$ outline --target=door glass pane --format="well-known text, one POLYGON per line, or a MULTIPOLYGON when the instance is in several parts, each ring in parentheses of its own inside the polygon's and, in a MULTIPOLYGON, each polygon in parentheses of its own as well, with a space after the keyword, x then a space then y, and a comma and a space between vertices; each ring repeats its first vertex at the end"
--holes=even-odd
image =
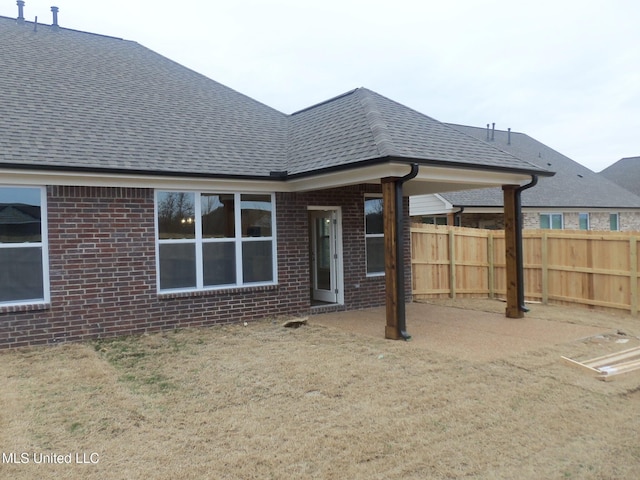
POLYGON ((316 288, 323 290, 331 290, 331 235, 331 218, 320 217, 315 219, 316 225, 316 253, 316 288))
POLYGON ((235 198, 234 194, 226 194, 222 195, 214 194, 201 194, 201 200, 202 222, 202 232, 203 238, 233 238, 235 234, 234 208, 235 198))
POLYGON ((185 244, 162 244, 159 246, 160 262, 160 289, 195 288, 196 286, 195 244, 190 243, 185 244))
POLYGON ((0 187, 0 243, 14 243, 37 242, 41 242, 41 190, 37 188, 26 188, 0 187))
POLYGON ((0 302, 43 299, 44 295, 42 257, 42 249, 39 247, 35 248, 4 248, 0 249, 0 302))
POLYGON ((272 210, 271 195, 254 195, 242 194, 241 199, 242 237, 268 237, 272 236, 272 210))
POLYGON ((186 192, 158 192, 158 219, 159 239, 170 239, 195 238, 195 194, 186 192))
POLYGON ((236 284, 235 242, 217 242, 213 243, 203 243, 203 263, 204 285, 208 286, 236 284))
POLYGON ((384 258, 384 237, 370 237, 366 239, 367 272, 368 273, 381 273, 385 271, 384 258))
POLYGON ((242 243, 243 279, 245 283, 266 282, 273 280, 272 241, 246 241, 242 243))

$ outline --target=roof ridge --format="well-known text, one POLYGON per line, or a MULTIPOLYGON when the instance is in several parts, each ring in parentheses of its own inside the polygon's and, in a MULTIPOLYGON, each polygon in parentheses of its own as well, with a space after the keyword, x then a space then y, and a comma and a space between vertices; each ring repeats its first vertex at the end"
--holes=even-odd
POLYGON ((374 99, 373 92, 365 88, 361 87, 354 92, 358 95, 360 104, 364 111, 367 122, 372 133, 377 150, 381 157, 392 156, 396 150, 391 134, 389 133, 388 126, 376 104, 374 99))

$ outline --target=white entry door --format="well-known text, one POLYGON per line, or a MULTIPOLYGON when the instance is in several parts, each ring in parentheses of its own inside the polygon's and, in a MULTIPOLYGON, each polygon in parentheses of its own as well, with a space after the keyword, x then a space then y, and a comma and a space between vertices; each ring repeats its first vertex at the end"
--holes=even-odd
POLYGON ((333 303, 338 303, 339 293, 338 281, 339 275, 338 226, 338 216, 336 210, 311 210, 309 215, 310 221, 310 246, 311 268, 312 300, 333 303))

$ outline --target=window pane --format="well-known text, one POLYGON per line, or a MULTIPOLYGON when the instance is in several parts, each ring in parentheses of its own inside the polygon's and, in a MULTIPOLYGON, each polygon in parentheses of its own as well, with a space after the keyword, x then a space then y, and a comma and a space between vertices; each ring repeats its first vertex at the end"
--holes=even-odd
POLYGON ((196 287, 195 245, 191 243, 187 244, 162 244, 159 246, 160 262, 160 289, 191 288, 196 287))
POLYGON ((541 214, 540 217, 540 228, 543 229, 550 229, 550 220, 549 215, 545 214, 541 214))
POLYGON ((215 194, 201 194, 202 225, 202 232, 203 238, 232 238, 235 236, 234 195, 230 194, 221 195, 215 194))
POLYGON ((371 237, 366 239, 367 272, 368 273, 382 273, 385 271, 384 256, 384 237, 371 237))
POLYGON ((445 217, 436 217, 435 220, 436 225, 447 225, 447 218, 445 217))
POLYGON ((244 283, 262 282, 273 281, 273 276, 272 241, 244 241, 242 247, 243 275, 244 283))
POLYGON ((383 202, 382 198, 369 198, 365 200, 365 212, 366 234, 383 234, 383 202))
POLYGON ((610 230, 612 231, 616 231, 619 229, 618 220, 619 219, 618 214, 610 214, 610 230))
POLYGON ((37 188, 16 188, 2 187, 0 190, 0 243, 10 243, 41 242, 41 191, 37 188))
POLYGON ((159 239, 170 239, 195 238, 195 194, 186 192, 158 192, 158 219, 159 239))
POLYGON ((207 243, 203 244, 203 261, 204 285, 209 286, 231 284, 236 284, 235 242, 216 242, 214 243, 207 243))
POLYGON ((589 218, 589 214, 587 213, 582 213, 580 214, 579 215, 579 228, 582 230, 588 230, 589 226, 589 221, 588 223, 589 218))
POLYGON ((562 229, 562 215, 560 214, 552 214, 552 228, 555 229, 562 229))
POLYGON ((242 237, 268 237, 272 235, 272 207, 270 195, 241 195, 242 223, 242 237))
POLYGON ((38 248, 4 248, 0 249, 0 302, 28 300, 43 299, 44 295, 42 257, 42 250, 39 246, 38 248))

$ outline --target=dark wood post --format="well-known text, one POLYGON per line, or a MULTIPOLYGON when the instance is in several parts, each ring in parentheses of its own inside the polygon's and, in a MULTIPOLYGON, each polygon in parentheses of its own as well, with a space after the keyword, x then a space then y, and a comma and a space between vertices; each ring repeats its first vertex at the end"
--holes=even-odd
POLYGON ((505 252, 506 260, 506 298, 507 302, 506 311, 506 317, 511 318, 521 318, 525 315, 521 310, 519 304, 519 289, 521 286, 518 277, 518 261, 517 248, 518 236, 516 231, 519 226, 517 219, 518 211, 516 198, 518 185, 503 185, 504 203, 505 252))
POLYGON ((385 270, 386 314, 386 319, 385 338, 397 340, 401 338, 399 331, 398 324, 399 319, 398 310, 397 267, 396 228, 396 216, 398 209, 403 207, 396 205, 395 187, 397 179, 396 177, 382 178, 383 208, 384 238, 385 270))

